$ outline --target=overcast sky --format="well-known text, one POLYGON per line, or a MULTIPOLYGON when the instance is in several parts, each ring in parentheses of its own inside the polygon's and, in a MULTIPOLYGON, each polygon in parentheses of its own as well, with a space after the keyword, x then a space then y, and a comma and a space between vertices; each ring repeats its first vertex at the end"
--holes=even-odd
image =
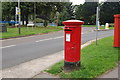
MULTIPOLYGON (((73 5, 77 5, 82 4, 86 1, 84 0, 70 0, 70 2, 73 2, 73 5)), ((100 2, 105 0, 99 0, 100 2)))

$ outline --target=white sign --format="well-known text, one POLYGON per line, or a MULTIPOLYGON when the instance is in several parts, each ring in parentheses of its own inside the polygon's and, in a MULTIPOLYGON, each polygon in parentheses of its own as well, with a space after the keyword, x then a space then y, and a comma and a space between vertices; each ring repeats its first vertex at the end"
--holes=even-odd
POLYGON ((18 15, 18 9, 17 11, 18 8, 16 6, 16 15, 18 15))
POLYGON ((70 34, 66 34, 66 41, 70 42, 70 34))
POLYGON ((19 15, 20 13, 20 8, 16 7, 16 15, 19 15))

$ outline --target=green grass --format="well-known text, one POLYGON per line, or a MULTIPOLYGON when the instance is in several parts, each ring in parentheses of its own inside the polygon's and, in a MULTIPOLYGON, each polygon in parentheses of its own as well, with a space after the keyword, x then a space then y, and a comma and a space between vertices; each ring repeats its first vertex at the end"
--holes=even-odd
POLYGON ((63 68, 64 62, 62 61, 52 66, 50 69, 46 70, 45 71, 52 74, 57 75, 58 75, 62 78, 94 78, 104 73, 109 70, 115 68, 113 67, 117 66, 118 60, 118 48, 114 48, 113 45, 113 37, 106 37, 108 38, 104 38, 98 41, 99 44, 96 47, 95 42, 88 46, 82 49, 81 54, 82 52, 81 57, 81 66, 80 70, 77 70, 69 73, 65 73, 63 72, 63 68))
MULTIPOLYGON (((82 25, 82 27, 96 27, 96 25, 82 25)), ((100 29, 105 29, 105 27, 100 27, 100 29)), ((109 29, 114 29, 114 27, 109 27, 109 29)))
POLYGON ((18 28, 7 28, 7 32, 1 33, 0 34, 1 35, 3 36, 0 36, 0 38, 8 38, 22 36, 31 35, 36 34, 45 33, 57 31, 62 30, 62 28, 60 27, 54 27, 50 26, 48 27, 44 28, 46 27, 34 27, 32 30, 32 27, 27 27, 29 28, 25 27, 21 27, 21 33, 19 36, 18 32, 18 28))
MULTIPOLYGON (((105 29, 105 27, 100 27, 100 29, 105 29)), ((114 27, 109 27, 109 29, 114 29, 114 27)))
POLYGON ((82 27, 96 27, 96 25, 82 25, 82 27))
POLYGON ((64 28, 64 26, 63 26, 59 26, 57 27, 64 28))

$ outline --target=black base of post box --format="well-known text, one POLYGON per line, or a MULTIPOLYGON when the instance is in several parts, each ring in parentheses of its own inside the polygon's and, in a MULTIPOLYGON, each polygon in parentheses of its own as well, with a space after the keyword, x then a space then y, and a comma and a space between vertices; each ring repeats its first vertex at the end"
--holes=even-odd
POLYGON ((64 61, 64 70, 65 72, 69 72, 80 69, 80 61, 76 62, 70 62, 64 61))

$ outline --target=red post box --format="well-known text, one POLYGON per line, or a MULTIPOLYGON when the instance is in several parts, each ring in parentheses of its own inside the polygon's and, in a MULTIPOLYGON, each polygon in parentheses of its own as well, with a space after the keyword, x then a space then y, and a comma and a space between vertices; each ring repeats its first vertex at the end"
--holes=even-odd
POLYGON ((64 69, 67 70, 71 70, 78 69, 80 66, 80 58, 81 44, 81 25, 85 23, 83 21, 75 20, 66 20, 68 21, 64 21, 63 24, 65 25, 64 28, 64 69))
POLYGON ((116 15, 114 15, 114 47, 120 47, 120 14, 116 15))

